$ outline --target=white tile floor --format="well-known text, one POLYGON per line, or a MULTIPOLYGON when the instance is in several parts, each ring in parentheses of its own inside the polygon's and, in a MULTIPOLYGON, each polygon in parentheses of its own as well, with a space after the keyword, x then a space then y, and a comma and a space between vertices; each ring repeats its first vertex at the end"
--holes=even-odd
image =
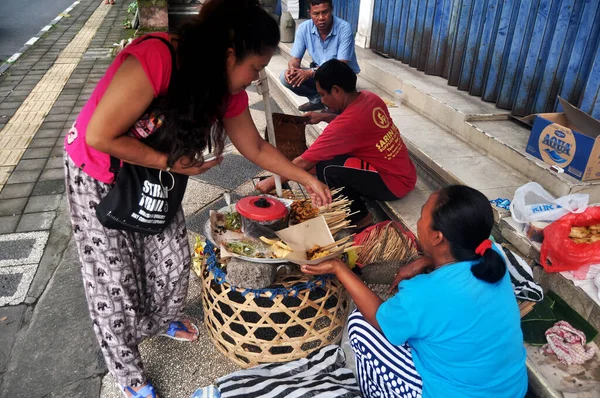
POLYGON ((37 269, 38 263, 35 264, 23 265, 0 268, 0 306, 11 305, 16 305, 23 302, 27 294, 30 285, 37 269))

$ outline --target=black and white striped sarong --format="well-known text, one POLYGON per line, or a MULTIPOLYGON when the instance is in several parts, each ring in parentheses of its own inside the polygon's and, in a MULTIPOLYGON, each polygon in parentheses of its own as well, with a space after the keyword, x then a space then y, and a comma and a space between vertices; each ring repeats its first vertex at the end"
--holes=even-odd
POLYGON ((538 302, 543 300, 544 296, 542 287, 534 281, 533 271, 527 262, 519 256, 507 248, 497 245, 501 249, 502 255, 510 275, 510 277, 514 292, 517 299, 538 302))
POLYGON ((345 367, 345 357, 341 348, 336 345, 330 345, 312 353, 305 358, 285 363, 274 363, 262 365, 232 373, 217 380, 216 384, 220 392, 220 398, 309 398, 357 398, 361 397, 358 385, 352 371, 345 367))
POLYGON ((350 343, 355 355, 357 377, 362 394, 366 398, 378 397, 383 398, 420 398, 422 394, 422 379, 415 368, 410 347, 406 344, 399 346, 394 345, 387 340, 384 335, 367 322, 359 311, 355 310, 349 317, 348 330, 350 343))

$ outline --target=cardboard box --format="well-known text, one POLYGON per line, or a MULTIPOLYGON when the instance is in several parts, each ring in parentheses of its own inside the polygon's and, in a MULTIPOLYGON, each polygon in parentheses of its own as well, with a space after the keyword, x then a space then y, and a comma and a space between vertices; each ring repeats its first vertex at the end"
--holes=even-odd
POLYGON ((532 115, 520 119, 526 123, 533 125, 527 146, 526 152, 542 160, 548 164, 562 168, 568 174, 582 181, 587 181, 600 179, 600 122, 559 97, 559 101, 564 109, 564 113, 548 113, 532 115))

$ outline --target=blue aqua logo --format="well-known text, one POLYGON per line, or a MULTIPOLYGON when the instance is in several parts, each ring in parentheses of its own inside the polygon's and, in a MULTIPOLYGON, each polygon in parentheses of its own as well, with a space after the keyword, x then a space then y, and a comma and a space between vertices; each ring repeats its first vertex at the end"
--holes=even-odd
POLYGON ((559 155, 555 150, 548 148, 544 149, 544 152, 547 153, 550 158, 555 162, 559 164, 565 163, 567 160, 559 155))
POLYGON ((540 157, 547 163, 554 165, 560 165, 562 168, 566 168, 572 161, 576 152, 577 144, 575 137, 571 131, 555 123, 553 123, 543 129, 539 136, 539 149, 540 157))
MULTIPOLYGON (((571 145, 563 140, 558 138, 555 136, 550 137, 550 134, 545 134, 544 138, 542 143, 552 148, 558 154, 563 154, 570 157, 571 145)), ((557 130, 554 134, 558 135, 559 131, 557 130)), ((563 136, 562 139, 565 136, 564 133, 560 132, 563 136)))

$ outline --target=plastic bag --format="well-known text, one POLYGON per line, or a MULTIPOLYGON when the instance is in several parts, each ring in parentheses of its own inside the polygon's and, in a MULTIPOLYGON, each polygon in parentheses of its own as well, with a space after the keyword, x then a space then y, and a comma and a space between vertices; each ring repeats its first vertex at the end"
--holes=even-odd
POLYGON ((545 238, 543 242, 540 254, 540 261, 546 272, 556 272, 576 270, 580 267, 593 264, 600 264, 600 242, 590 243, 575 243, 569 236, 572 227, 576 226, 585 227, 593 225, 600 224, 600 207, 595 206, 587 208, 583 213, 574 213, 568 214, 546 227, 544 231, 545 238))
POLYGON ((589 200, 589 194, 572 194, 556 199, 551 195, 540 185, 534 182, 530 182, 520 187, 516 190, 515 195, 510 207, 512 217, 516 222, 523 223, 527 223, 535 221, 545 221, 552 222, 569 213, 581 213, 587 208, 589 200))

